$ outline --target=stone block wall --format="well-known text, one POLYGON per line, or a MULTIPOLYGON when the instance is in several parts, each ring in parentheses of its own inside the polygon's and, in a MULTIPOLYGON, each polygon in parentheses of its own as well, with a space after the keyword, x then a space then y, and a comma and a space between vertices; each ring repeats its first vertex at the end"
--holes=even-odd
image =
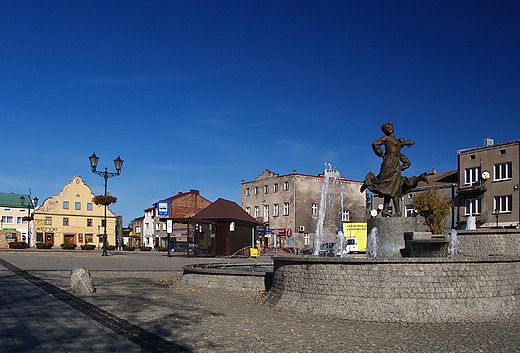
POLYGON ((425 259, 417 258, 402 260, 368 259, 326 259, 307 256, 286 258, 275 258, 275 269, 272 286, 264 301, 269 305, 277 309, 286 311, 364 321, 433 323, 440 322, 481 322, 504 318, 519 316, 520 282, 520 268, 518 258, 505 261, 490 259, 483 261, 452 261, 440 258, 425 259))
POLYGON ((486 257, 491 255, 496 256, 520 256, 520 230, 514 229, 479 229, 475 230, 461 230, 457 231, 457 237, 459 241, 458 252, 460 256, 482 257, 486 257))
POLYGON ((263 272, 248 272, 229 269, 223 270, 212 268, 197 268, 197 266, 187 266, 184 270, 182 281, 185 285, 192 287, 205 288, 216 288, 222 290, 238 291, 248 296, 260 296, 265 294, 267 288, 270 284, 271 278, 263 272))

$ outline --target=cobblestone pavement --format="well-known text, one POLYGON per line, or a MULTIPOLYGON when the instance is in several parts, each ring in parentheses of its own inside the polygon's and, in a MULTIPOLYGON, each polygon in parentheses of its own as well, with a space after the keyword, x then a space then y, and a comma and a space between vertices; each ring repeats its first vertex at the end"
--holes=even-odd
MULTIPOLYGON (((499 320, 486 323, 420 324, 358 322, 295 314, 272 310, 262 303, 262 298, 245 297, 226 289, 185 288, 181 280, 183 264, 210 262, 215 260, 178 257, 169 258, 163 253, 111 253, 106 257, 101 257, 100 252, 88 253, 81 251, 0 251, 0 293, 2 333, 0 337, 2 352, 68 352, 82 351, 109 352, 183 351, 192 352, 465 352, 520 352, 519 321, 499 320), (75 296, 69 293, 69 271, 76 266, 85 266, 90 270, 96 289, 95 294, 75 296)), ((270 261, 266 256, 258 261, 270 261)))

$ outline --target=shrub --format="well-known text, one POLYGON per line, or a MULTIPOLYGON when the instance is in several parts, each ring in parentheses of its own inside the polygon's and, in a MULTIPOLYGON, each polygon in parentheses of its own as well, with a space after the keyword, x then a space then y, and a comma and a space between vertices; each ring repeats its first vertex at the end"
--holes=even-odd
POLYGON ((446 217, 449 216, 451 203, 445 200, 437 188, 432 187, 426 189, 424 192, 418 193, 413 196, 411 204, 424 219, 426 225, 432 234, 443 234, 443 228, 446 222, 446 217))
POLYGON ((77 246, 77 245, 73 243, 69 244, 64 244, 66 243, 62 244, 61 243, 61 248, 65 250, 74 250, 77 246))
POLYGON ((123 248, 124 251, 133 251, 136 249, 132 246, 126 246, 126 244, 123 248))
POLYGON ((108 251, 112 251, 116 250, 116 249, 115 245, 107 245, 107 249, 108 251))
POLYGON ((50 249, 54 246, 53 245, 52 243, 44 243, 38 242, 40 243, 36 243, 36 247, 39 249, 50 249))
POLYGON ((26 242, 20 242, 16 241, 14 242, 10 242, 9 244, 9 248, 12 249, 26 249, 28 245, 26 242))
POLYGON ((95 249, 95 245, 91 244, 83 244, 82 246, 81 244, 81 249, 84 250, 93 250, 95 249))
POLYGON ((167 251, 168 251, 168 248, 166 247, 158 247, 159 248, 156 250, 160 251, 164 251, 162 252, 167 251))
POLYGON ((141 246, 140 249, 140 251, 151 251, 152 248, 150 247, 145 246, 141 246))

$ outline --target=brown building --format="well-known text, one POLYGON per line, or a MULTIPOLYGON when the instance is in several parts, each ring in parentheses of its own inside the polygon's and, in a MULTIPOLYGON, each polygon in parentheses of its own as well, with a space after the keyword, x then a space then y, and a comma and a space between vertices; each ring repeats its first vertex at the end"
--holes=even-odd
MULTIPOLYGON (((266 169, 262 174, 253 181, 242 182, 242 208, 262 224, 261 229, 268 228, 265 237, 260 234, 263 245, 301 249, 306 249, 313 246, 319 215, 319 211, 322 194, 322 187, 325 181, 324 174, 314 175, 308 175, 296 173, 281 175, 272 172, 266 169), (274 244, 274 238, 273 233, 276 234, 276 244, 274 244)), ((335 241, 338 227, 345 223, 357 223, 366 222, 366 193, 359 190, 363 182, 348 180, 340 176, 336 182, 332 183, 327 198, 327 218, 324 223, 325 241, 335 241)))
POLYGON ((196 233, 196 237, 201 248, 200 244, 204 244, 209 251, 206 255, 219 256, 229 256, 248 248, 256 246, 256 226, 260 225, 256 220, 244 211, 239 205, 234 202, 220 198, 193 217, 190 221, 199 223, 193 228, 203 230, 196 233))
POLYGON ((459 203, 459 229, 465 229, 469 216, 474 216, 476 220, 476 226, 485 228, 496 227, 518 227, 520 216, 520 200, 519 196, 520 170, 520 140, 497 144, 491 139, 485 139, 483 147, 460 150, 457 152, 459 177, 458 185, 459 203))

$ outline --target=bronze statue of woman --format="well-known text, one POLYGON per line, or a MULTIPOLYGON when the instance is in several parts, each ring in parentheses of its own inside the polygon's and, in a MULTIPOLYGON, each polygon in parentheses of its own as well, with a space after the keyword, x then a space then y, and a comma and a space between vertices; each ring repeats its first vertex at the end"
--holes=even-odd
POLYGON ((376 176, 371 172, 366 175, 364 183, 361 189, 361 193, 367 188, 374 193, 384 198, 384 203, 382 213, 383 216, 393 216, 388 210, 391 199, 394 205, 396 217, 402 216, 398 201, 399 197, 408 193, 416 187, 419 181, 424 181, 429 183, 425 173, 410 178, 402 177, 401 172, 409 167, 411 163, 407 157, 401 153, 402 147, 406 146, 411 147, 415 142, 410 140, 406 141, 403 138, 397 139, 394 134, 394 127, 389 121, 380 128, 385 135, 372 143, 372 147, 376 155, 383 158, 379 174, 376 176), (385 151, 380 147, 384 145, 385 151))

